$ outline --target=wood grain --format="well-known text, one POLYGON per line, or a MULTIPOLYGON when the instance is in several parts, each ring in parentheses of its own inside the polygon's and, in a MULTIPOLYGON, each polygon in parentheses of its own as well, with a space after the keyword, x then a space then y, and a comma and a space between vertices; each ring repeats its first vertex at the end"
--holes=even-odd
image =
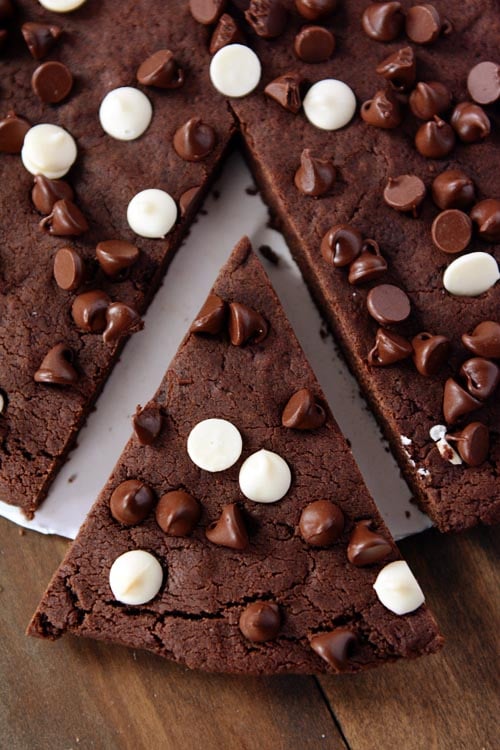
POLYGON ((428 603, 434 611, 447 642, 441 654, 404 664, 388 665, 376 671, 353 678, 327 678, 320 681, 352 750, 495 750, 500 746, 499 701, 500 694, 499 669, 500 595, 498 577, 498 530, 482 528, 460 535, 442 535, 432 530, 403 541, 400 546, 425 591, 428 603))
POLYGON ((160 750, 256 750, 300 748, 306 750, 347 750, 315 679, 310 677, 243 678, 191 672, 149 654, 68 637, 54 644, 25 637, 24 630, 49 579, 64 553, 67 542, 29 532, 20 537, 18 528, 0 518, 0 694, 0 747, 13 750, 79 750, 90 748, 101 750, 160 750))

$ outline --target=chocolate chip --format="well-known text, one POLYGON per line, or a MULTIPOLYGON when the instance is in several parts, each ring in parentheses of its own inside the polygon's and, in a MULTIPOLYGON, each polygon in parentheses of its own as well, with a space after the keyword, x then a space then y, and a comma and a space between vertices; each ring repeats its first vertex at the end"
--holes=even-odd
POLYGON ((106 326, 102 336, 105 343, 114 343, 124 336, 143 327, 143 323, 139 315, 132 307, 120 302, 114 302, 109 305, 106 310, 106 326))
POLYGON ((496 359, 500 358, 500 323, 493 321, 483 321, 476 326, 471 334, 462 334, 462 343, 473 353, 477 356, 496 359))
POLYGON ((31 126, 29 122, 23 118, 19 117, 13 112, 9 112, 6 117, 0 120, 0 153, 16 154, 21 152, 25 136, 31 126))
POLYGON ((450 120, 451 125, 461 140, 466 143, 473 143, 485 138, 490 134, 491 130, 490 120, 482 108, 478 105, 468 102, 461 102, 455 107, 450 120))
POLYGON ((361 254, 352 262, 349 268, 348 280, 350 284, 355 285, 380 278, 387 270, 387 262, 381 255, 378 243, 372 239, 366 239, 363 243, 361 254))
POLYGON ((311 648, 326 662, 337 672, 345 671, 349 665, 349 660, 358 642, 356 635, 349 628, 340 627, 332 631, 323 633, 313 636, 310 640, 311 648))
POLYGON ((313 430, 319 428, 325 423, 326 417, 325 411, 321 405, 315 398, 313 393, 308 388, 302 388, 291 396, 284 409, 282 415, 282 426, 299 430, 313 430))
POLYGON ((73 357, 73 352, 65 343, 59 343, 50 349, 44 358, 39 368, 34 375, 34 380, 37 382, 52 385, 72 385, 76 383, 78 379, 78 375, 72 363, 73 357))
POLYGON ((288 15, 286 10, 279 0, 250 0, 249 6, 245 13, 245 18, 258 36, 268 39, 277 37, 283 33, 287 23, 288 15))
POLYGON ((78 295, 74 300, 72 306, 72 317, 75 324, 79 329, 93 333, 98 333, 103 331, 106 326, 106 312, 111 300, 103 290, 93 290, 78 295))
POLYGON ((40 221, 40 227, 55 236, 77 236, 88 230, 89 226, 84 216, 78 207, 70 200, 62 199, 55 202, 49 215, 40 221))
POLYGON ((194 19, 200 23, 206 25, 210 25, 216 22, 223 12, 226 4, 226 0, 189 0, 189 8, 194 19))
POLYGON ((471 220, 477 225, 478 234, 483 239, 492 242, 496 242, 500 241, 500 199, 494 199, 490 198, 479 202, 472 209, 470 213, 471 220))
POLYGON ((500 65, 496 63, 487 61, 483 61, 474 66, 468 74, 467 85, 468 90, 473 100, 479 104, 485 105, 492 104, 500 98, 500 65))
POLYGON ((420 154, 428 158, 442 158, 448 155, 454 147, 455 143, 455 137, 453 129, 443 120, 436 116, 434 119, 421 125, 418 130, 415 137, 415 145, 420 154))
POLYGON ((226 318, 226 304, 217 294, 210 294, 191 326, 190 332, 216 335, 222 332, 226 318))
POLYGON ((224 505, 219 519, 208 526, 205 531, 207 539, 217 545, 239 550, 245 549, 249 543, 248 537, 242 513, 238 506, 235 503, 224 505))
POLYGON ((243 44, 245 43, 245 39, 235 20, 229 15, 224 13, 220 18, 212 35, 209 47, 209 51, 212 55, 225 46, 236 43, 243 44))
POLYGON ((21 31, 30 53, 35 60, 39 60, 46 56, 52 48, 55 42, 61 36, 61 29, 59 26, 33 22, 26 22, 21 27, 21 31))
POLYGON ((190 535, 199 521, 201 514, 201 507, 197 500, 190 494, 182 490, 175 490, 164 494, 160 499, 156 508, 156 520, 161 529, 168 535, 176 537, 184 537, 190 535))
POLYGON ((31 85, 34 92, 41 100, 44 103, 57 104, 67 97, 70 92, 73 85, 73 76, 67 67, 62 63, 55 61, 52 61, 41 64, 34 72, 31 81, 31 85))
POLYGON ((51 180, 42 175, 36 175, 34 178, 34 184, 31 195, 34 206, 41 214, 51 214, 55 203, 60 200, 72 201, 74 197, 74 192, 70 185, 62 180, 51 180))
POLYGON ((395 88, 399 90, 405 90, 411 87, 415 81, 416 77, 416 59, 412 48, 408 46, 398 50, 382 60, 376 67, 376 73, 392 83, 395 88))
POLYGON ((160 409, 156 404, 151 404, 142 409, 138 406, 132 420, 133 429, 137 439, 141 445, 152 445, 155 441, 160 433, 163 421, 160 409))
POLYGON ((300 60, 309 63, 317 63, 324 62, 331 57, 335 49, 335 38, 331 32, 322 26, 311 26, 302 27, 294 39, 294 49, 295 53, 300 60))
POLYGON ((397 2, 378 2, 368 6, 363 13, 362 18, 362 27, 368 37, 377 41, 384 42, 393 41, 400 33, 403 27, 404 19, 401 3, 397 2))
POLYGON ((262 315, 251 308, 241 303, 235 302, 229 304, 229 335, 231 343, 236 346, 241 346, 249 342, 256 344, 261 343, 267 336, 269 327, 267 322, 262 315))
POLYGON ((477 409, 482 405, 480 401, 475 398, 465 390, 452 378, 448 378, 445 383, 443 398, 443 412, 445 420, 448 424, 453 424, 461 417, 477 409))
POLYGON ((369 312, 373 318, 383 325, 388 325, 401 322, 407 319, 411 312, 410 301, 406 293, 398 287, 390 284, 384 284, 375 287, 370 290, 367 297, 367 307, 369 312))
POLYGON ((360 255, 363 245, 363 241, 361 233, 355 228, 348 224, 337 224, 327 231, 322 240, 321 245, 321 252, 324 259, 329 263, 336 267, 342 267, 350 264, 356 258, 360 255))
POLYGON ((466 174, 459 170, 454 169, 444 171, 434 179, 432 186, 432 196, 435 203, 438 207, 444 210, 452 208, 463 209, 469 207, 473 202, 475 198, 475 191, 473 181, 466 174))
POLYGON ((174 148, 177 154, 183 159, 190 162, 197 162, 207 157, 213 150, 217 140, 215 131, 211 126, 205 123, 198 117, 192 117, 175 132, 173 139, 174 148))
POLYGON ((475 357, 467 360, 463 363, 460 369, 460 376, 465 379, 468 391, 475 397, 481 400, 485 400, 493 394, 497 387, 500 381, 500 368, 494 363, 487 359, 479 357, 475 357))
POLYGON ((154 494, 151 488, 142 481, 135 479, 130 479, 119 484, 114 490, 110 499, 110 512, 114 519, 126 526, 133 526, 142 522, 149 514, 154 506, 155 500, 154 494))
POLYGON ((146 86, 152 86, 164 89, 176 89, 182 86, 184 82, 184 72, 175 59, 173 54, 170 50, 164 49, 156 52, 146 59, 140 66, 137 71, 136 77, 139 83, 146 86))
POLYGON ((406 33, 410 40, 415 43, 423 45, 433 43, 439 36, 443 25, 440 14, 432 4, 411 6, 407 12, 405 26, 406 33))
POLYGON ((347 549, 347 556, 350 563, 358 567, 361 567, 380 562, 386 558, 393 550, 391 543, 383 536, 371 530, 372 520, 360 520, 355 526, 350 538, 347 549))
POLYGON ((381 90, 376 92, 372 99, 364 102, 361 106, 360 113, 363 120, 369 125, 386 129, 393 129, 399 126, 402 121, 402 116, 399 103, 393 92, 388 88, 384 91, 381 90))
POLYGON ((337 0, 295 0, 295 5, 298 12, 303 18, 311 21, 315 21, 326 17, 332 13, 335 9, 337 4, 337 0))
POLYGON ((332 544, 341 536, 344 526, 344 515, 341 509, 335 504, 328 500, 318 500, 307 505, 303 510, 300 517, 299 526, 300 535, 309 545, 316 546, 328 546, 332 544))
POLYGON ((427 332, 421 332, 414 337, 412 341, 413 351, 414 349, 413 360, 416 368, 420 374, 427 377, 435 375, 443 366, 447 360, 450 352, 450 342, 445 336, 439 335, 434 335, 427 332))
POLYGON ((191 204, 200 190, 200 186, 195 186, 185 191, 180 197, 179 202, 180 212, 182 217, 185 216, 191 204))
POLYGON ((330 159, 324 159, 313 156, 310 149, 303 149, 301 156, 301 163, 294 176, 294 183, 297 188, 302 194, 313 197, 319 197, 328 193, 332 188, 336 178, 336 171, 335 167, 330 159))
POLYGON ((53 271, 54 278, 58 286, 65 291, 72 291, 78 288, 81 284, 84 278, 85 272, 83 260, 75 249, 68 247, 63 247, 58 250, 54 258, 53 271))
POLYGON ((455 254, 461 252, 467 247, 470 242, 472 234, 472 222, 468 215, 457 209, 448 209, 438 214, 433 221, 431 229, 431 234, 434 245, 439 249, 449 254, 455 254))
POLYGON ((487 426, 479 422, 473 422, 468 425, 461 431, 452 435, 447 433, 446 439, 452 442, 456 442, 456 446, 460 455, 464 462, 473 467, 479 466, 488 458, 490 440, 487 426))
POLYGON ((302 105, 300 91, 300 86, 301 80, 298 74, 288 73, 273 80, 264 88, 264 93, 268 96, 276 101, 285 109, 296 114, 300 109, 302 105))
POLYGON ((403 337, 395 333, 379 327, 376 336, 375 345, 370 351, 367 357, 368 364, 372 366, 387 366, 403 360, 412 355, 413 351, 412 345, 403 337))
POLYGON ((436 115, 444 113, 451 106, 451 93, 445 85, 439 82, 419 82, 416 87, 411 93, 409 99, 409 105, 411 110, 416 117, 425 120, 430 120, 436 115))
POLYGON ((397 177, 389 177, 388 181, 383 193, 384 200, 388 205, 396 210, 403 212, 412 211, 416 216, 416 210, 425 198, 426 188, 422 180, 417 175, 402 175, 397 177))
POLYGON ((263 642, 275 639, 279 632, 281 625, 281 620, 279 608, 276 603, 267 601, 257 601, 248 604, 242 612, 239 619, 239 627, 243 635, 249 640, 253 642, 263 642))
POLYGON ((124 240, 108 240, 98 243, 96 250, 96 256, 101 268, 108 277, 115 277, 136 263, 139 257, 140 253, 139 249, 131 243, 124 240))

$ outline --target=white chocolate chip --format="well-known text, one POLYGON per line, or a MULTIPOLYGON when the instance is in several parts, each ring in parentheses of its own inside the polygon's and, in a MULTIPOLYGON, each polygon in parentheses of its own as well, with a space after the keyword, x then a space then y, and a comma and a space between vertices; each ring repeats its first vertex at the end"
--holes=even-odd
POLYGON ((400 440, 402 445, 404 446, 408 446, 412 444, 412 440, 406 436, 404 435, 400 435, 400 440))
POLYGON ((187 451, 190 458, 198 467, 210 472, 218 472, 230 468, 240 457, 242 450, 242 440, 239 430, 230 422, 224 419, 212 418, 199 422, 190 432, 187 442, 187 451))
POLYGON ((351 88, 342 81, 335 79, 324 79, 314 84, 308 91, 303 102, 304 111, 307 118, 317 128, 330 131, 339 129, 348 124, 354 115, 356 107, 356 98, 351 88))
POLYGON ((127 213, 127 220, 132 230, 139 236, 158 239, 165 237, 174 225, 177 219, 177 206, 172 197, 165 191, 158 189, 146 189, 136 194, 128 204, 127 213))
POLYGON ((146 95, 141 91, 135 88, 126 86, 117 88, 107 93, 100 104, 99 115, 100 123, 106 133, 117 140, 128 141, 139 138, 147 129, 151 121, 153 111, 151 103, 146 95))
POLYGON ((492 288, 500 278, 500 271, 497 262, 493 256, 484 252, 472 252, 455 259, 446 269, 443 276, 443 284, 448 293, 458 296, 477 296, 492 288))
POLYGON ((134 605, 144 604, 152 600, 157 594, 161 587, 163 579, 163 570, 157 559, 151 554, 144 550, 131 550, 119 556, 112 565, 109 572, 109 584, 115 599, 125 604, 134 605))
POLYGON ((459 455, 446 439, 447 427, 444 425, 439 424, 434 426, 428 431, 431 438, 435 443, 442 458, 454 465, 458 465, 462 464, 462 460, 459 455))
POLYGON ((76 143, 71 135, 61 127, 51 124, 43 123, 30 128, 26 134, 21 153, 21 158, 24 166, 33 175, 41 174, 50 179, 59 179, 67 173, 76 159, 77 153, 76 143))
POLYGON ((39 0, 40 5, 46 9, 54 12, 61 13, 65 13, 70 12, 78 8, 86 2, 86 0, 39 0))
POLYGON ((0 416, 3 414, 5 409, 6 403, 4 395, 0 392, 0 416))
POLYGON ((268 450, 262 449, 248 457, 241 466, 239 477, 240 489, 247 498, 255 502, 264 503, 271 503, 280 500, 288 491, 291 484, 291 474, 289 466, 281 456, 268 450))
POLYGON ((381 603, 388 609, 398 615, 403 615, 414 611, 424 603, 425 597, 416 579, 405 561, 399 560, 386 565, 379 573, 373 587, 381 603))
POLYGON ((430 476, 430 472, 426 469, 422 467, 421 467, 417 469, 417 473, 422 476, 425 477, 430 476))
POLYGON ((249 47, 239 44, 231 44, 225 46, 216 52, 212 59, 210 66, 210 78, 213 85, 222 95, 233 97, 243 97, 252 92, 258 85, 261 75, 261 66, 259 58, 249 47))

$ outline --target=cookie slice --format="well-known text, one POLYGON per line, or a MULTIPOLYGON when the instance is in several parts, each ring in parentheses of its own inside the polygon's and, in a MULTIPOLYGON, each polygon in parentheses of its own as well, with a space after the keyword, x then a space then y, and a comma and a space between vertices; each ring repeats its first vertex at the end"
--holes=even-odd
POLYGON ((54 640, 67 632, 146 649, 191 667, 214 671, 254 673, 303 672, 354 672, 391 660, 435 652, 443 642, 415 579, 403 561, 360 476, 349 449, 329 411, 320 388, 263 269, 246 238, 237 245, 170 366, 153 400, 134 416, 134 434, 42 600, 27 632, 54 640))

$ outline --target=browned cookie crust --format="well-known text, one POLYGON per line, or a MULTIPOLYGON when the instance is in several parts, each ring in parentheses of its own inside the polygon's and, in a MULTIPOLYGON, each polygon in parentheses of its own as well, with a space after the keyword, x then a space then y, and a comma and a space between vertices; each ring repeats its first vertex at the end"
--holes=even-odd
POLYGON ((372 586, 381 567, 400 556, 365 487, 348 448, 325 403, 323 395, 268 280, 247 239, 241 240, 211 290, 226 302, 245 304, 264 317, 270 329, 261 343, 233 346, 225 332, 217 335, 187 335, 148 409, 150 415, 158 407, 163 417, 162 431, 149 447, 132 438, 45 595, 30 626, 30 634, 54 639, 67 632, 147 649, 188 666, 207 670, 250 673, 356 671, 385 662, 435 652, 442 643, 434 621, 424 605, 404 616, 396 616, 379 602, 372 586), (152 487, 156 497, 179 488, 193 496, 201 507, 201 518, 189 537, 173 537, 161 530, 152 511, 142 523, 127 527, 115 520, 110 513, 110 497, 118 484, 134 478, 152 487), (129 607, 114 600, 108 581, 109 570, 115 558, 132 548, 150 551, 161 563, 165 579, 159 594, 146 605, 129 607), (213 417, 228 419, 240 430, 243 440, 242 458, 230 469, 214 474, 198 469, 187 456, 186 441, 191 429, 201 420, 213 417), (262 447, 278 453, 290 464, 293 479, 290 491, 278 502, 263 505, 244 498, 238 484, 239 467, 248 456, 262 447), (372 519, 371 529, 389 542, 383 561, 359 568, 347 560, 347 547, 357 520, 372 519), (334 529, 335 542, 321 536, 313 547, 300 519, 304 507, 322 498, 333 502, 344 516, 344 529, 334 529), (292 394, 307 387, 326 412, 325 424, 310 430, 283 427, 282 413, 292 394), (224 505, 237 503, 250 541, 246 549, 232 549, 207 539, 205 528, 218 519, 224 505), (354 638, 343 665, 329 665, 311 648, 310 638, 339 629, 342 637, 354 638), (256 630, 249 603, 263 603, 271 617, 256 630))

